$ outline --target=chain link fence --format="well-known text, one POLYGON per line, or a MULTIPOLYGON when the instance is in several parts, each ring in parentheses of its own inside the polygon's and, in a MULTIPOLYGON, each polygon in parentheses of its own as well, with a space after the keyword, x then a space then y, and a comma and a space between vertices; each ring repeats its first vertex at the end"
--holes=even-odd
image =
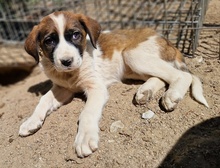
POLYGON ((128 28, 151 27, 161 33, 180 49, 185 55, 192 56, 197 46, 199 34, 207 7, 208 0, 0 0, 0 43, 14 43, 23 42, 34 25, 35 25, 40 21, 42 17, 55 11, 68 10, 78 13, 83 13, 97 20, 101 25, 104 30, 106 29, 110 30, 122 28, 128 28))

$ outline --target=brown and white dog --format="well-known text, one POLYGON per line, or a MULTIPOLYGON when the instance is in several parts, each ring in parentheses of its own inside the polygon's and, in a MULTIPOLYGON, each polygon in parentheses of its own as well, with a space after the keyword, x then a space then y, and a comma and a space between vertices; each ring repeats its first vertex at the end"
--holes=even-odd
POLYGON ((41 98, 40 101, 31 117, 26 120, 20 127, 19 136, 27 136, 35 132, 40 129, 47 115, 71 99, 74 93, 81 91, 85 92, 87 99, 86 104, 80 115, 78 131, 74 144, 78 157, 84 157, 89 155, 98 148, 99 134, 99 122, 103 108, 108 99, 108 86, 114 82, 120 81, 123 79, 134 79, 143 80, 145 83, 139 87, 135 97, 136 101, 140 103, 145 102, 151 98, 156 92, 165 86, 165 83, 169 84, 169 88, 162 98, 162 104, 167 111, 173 110, 184 96, 191 85, 192 95, 197 101, 209 107, 203 95, 202 86, 200 80, 195 76, 188 72, 182 55, 171 43, 159 35, 153 30, 148 28, 132 30, 121 30, 109 32, 101 32, 101 27, 96 21, 86 16, 65 11, 59 11, 51 14, 43 18, 39 24, 35 26, 27 38, 25 44, 25 50, 39 62, 41 56, 41 63, 47 76, 53 81, 53 88, 41 98), (90 41, 86 38, 88 33, 90 41))

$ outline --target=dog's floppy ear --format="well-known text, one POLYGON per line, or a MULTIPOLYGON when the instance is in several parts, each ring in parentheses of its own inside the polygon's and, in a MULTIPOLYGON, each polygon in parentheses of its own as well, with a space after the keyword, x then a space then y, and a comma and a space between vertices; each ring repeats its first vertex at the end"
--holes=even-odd
POLYGON ((80 22, 83 26, 85 30, 88 34, 90 38, 92 44, 94 48, 96 48, 96 44, 101 31, 101 27, 99 23, 95 20, 84 15, 79 15, 79 20, 80 22))
POLYGON ((39 59, 38 46, 38 40, 37 40, 38 38, 39 30, 38 26, 34 26, 32 30, 28 36, 25 42, 24 47, 27 53, 34 57, 34 59, 35 59, 37 63, 39 63, 39 59))

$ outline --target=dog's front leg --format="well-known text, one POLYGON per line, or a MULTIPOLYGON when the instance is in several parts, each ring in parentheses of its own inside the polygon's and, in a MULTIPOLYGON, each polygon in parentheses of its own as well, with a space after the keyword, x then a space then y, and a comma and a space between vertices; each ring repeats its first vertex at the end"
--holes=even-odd
POLYGON ((79 123, 77 136, 76 137, 74 147, 75 145, 76 152, 79 157, 84 157, 89 155, 93 152, 98 148, 99 134, 98 136, 99 130, 99 121, 101 117, 102 111, 103 108, 108 98, 108 94, 107 89, 105 86, 101 85, 100 86, 96 86, 92 88, 90 88, 86 90, 87 100, 85 107, 81 113, 79 119, 79 123))
POLYGON ((60 106, 66 102, 71 98, 73 94, 70 91, 56 85, 54 85, 52 89, 45 94, 45 95, 41 97, 39 104, 37 105, 33 114, 20 126, 19 135, 22 136, 26 136, 30 135, 34 133, 41 128, 44 121, 47 115, 48 115, 53 111, 60 107, 60 106))

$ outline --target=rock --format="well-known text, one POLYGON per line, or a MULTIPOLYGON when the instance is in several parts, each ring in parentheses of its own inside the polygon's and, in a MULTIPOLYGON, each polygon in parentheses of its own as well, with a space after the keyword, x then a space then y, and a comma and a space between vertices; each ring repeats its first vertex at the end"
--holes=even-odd
POLYGON ((110 132, 117 132, 119 128, 120 129, 123 129, 124 128, 124 124, 120 121, 122 120, 118 120, 118 121, 113 122, 110 127, 110 132))
POLYGON ((203 57, 202 56, 198 56, 195 58, 198 63, 204 62, 203 61, 203 57))
POLYGON ((153 111, 149 110, 145 112, 142 114, 142 119, 149 119, 153 117, 155 113, 153 111))

